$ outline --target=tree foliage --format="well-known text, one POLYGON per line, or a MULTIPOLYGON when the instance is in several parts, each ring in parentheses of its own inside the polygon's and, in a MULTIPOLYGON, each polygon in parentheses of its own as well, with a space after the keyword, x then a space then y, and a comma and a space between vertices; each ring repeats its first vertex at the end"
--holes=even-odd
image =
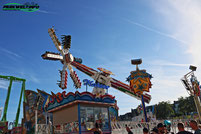
POLYGON ((178 100, 174 102, 177 104, 178 104, 178 111, 176 111, 176 105, 172 104, 168 101, 167 102, 163 101, 158 103, 156 106, 156 118, 159 119, 167 119, 169 117, 173 117, 185 115, 189 115, 193 112, 196 112, 196 107, 195 105, 193 96, 188 96, 190 97, 182 97, 178 98, 178 100))
POLYGON ((156 118, 159 119, 166 119, 171 116, 174 115, 174 111, 172 107, 172 103, 171 105, 169 101, 167 102, 161 101, 163 102, 158 102, 160 103, 156 105, 156 118))
POLYGON ((180 97, 178 100, 178 102, 179 106, 178 104, 179 111, 182 115, 186 115, 192 113, 190 112, 195 112, 196 111, 196 107, 194 101, 193 96, 188 96, 190 97, 187 97, 183 98, 185 97, 180 97))

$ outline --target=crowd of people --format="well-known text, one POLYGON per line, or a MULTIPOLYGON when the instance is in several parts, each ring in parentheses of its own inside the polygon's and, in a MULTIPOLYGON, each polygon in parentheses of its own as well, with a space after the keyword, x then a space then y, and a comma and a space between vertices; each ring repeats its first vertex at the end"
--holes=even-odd
MULTIPOLYGON (((201 128, 196 120, 191 120, 189 123, 189 127, 193 130, 190 132, 186 130, 185 129, 184 124, 182 123, 178 123, 177 126, 178 132, 176 134, 201 134, 201 128)), ((156 127, 154 127, 150 132, 148 128, 144 127, 143 130, 143 134, 175 134, 174 132, 171 132, 171 127, 170 125, 166 125, 162 123, 158 123, 156 127)), ((131 130, 127 125, 125 125, 126 129, 126 130, 128 133, 129 134, 134 134, 131 130)))

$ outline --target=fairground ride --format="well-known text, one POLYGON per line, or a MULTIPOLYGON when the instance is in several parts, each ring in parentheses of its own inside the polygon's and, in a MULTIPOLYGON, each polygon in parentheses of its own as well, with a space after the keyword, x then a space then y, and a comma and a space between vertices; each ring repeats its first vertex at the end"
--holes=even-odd
POLYGON ((18 125, 19 117, 20 113, 20 109, 22 98, 23 96, 24 100, 23 99, 24 103, 26 100, 24 92, 25 94, 25 81, 27 80, 19 78, 12 76, 6 76, 0 75, 0 79, 2 80, 6 80, 10 81, 9 84, 8 88, 7 95, 4 107, 3 116, 1 120, 1 122, 7 122, 7 113, 10 97, 11 89, 13 81, 16 82, 22 82, 21 93, 20 92, 20 97, 17 110, 15 121, 15 127, 19 126, 18 125))
POLYGON ((139 100, 141 100, 143 95, 144 101, 144 102, 149 103, 151 99, 151 95, 144 93, 135 92, 134 89, 129 86, 129 85, 122 82, 111 77, 112 72, 109 71, 102 68, 98 68, 99 71, 93 69, 82 64, 81 63, 81 59, 73 57, 71 53, 69 51, 71 43, 71 36, 69 35, 64 35, 62 38, 62 45, 57 37, 53 28, 49 28, 51 29, 48 29, 48 32, 55 45, 57 49, 60 53, 48 52, 44 53, 42 56, 42 58, 48 60, 61 61, 62 64, 63 62, 63 70, 59 72, 61 72, 61 80, 58 84, 60 88, 61 87, 63 89, 67 88, 67 73, 66 69, 68 68, 70 72, 70 74, 76 88, 80 88, 81 87, 81 83, 75 72, 74 70, 73 72, 72 66, 76 68, 82 72, 86 74, 92 78, 97 82, 114 88, 133 97, 134 97, 139 100))
POLYGON ((181 80, 184 86, 189 94, 189 95, 193 96, 194 100, 198 115, 200 121, 201 119, 201 105, 199 95, 200 97, 200 85, 195 75, 194 76, 194 71, 196 71, 197 67, 191 65, 189 68, 191 71, 185 75, 184 76, 181 80))

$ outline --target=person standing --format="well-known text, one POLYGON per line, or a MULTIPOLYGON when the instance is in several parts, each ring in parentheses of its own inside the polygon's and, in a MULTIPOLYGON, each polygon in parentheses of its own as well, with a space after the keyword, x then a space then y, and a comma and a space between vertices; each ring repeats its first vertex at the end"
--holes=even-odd
POLYGON ((158 130, 155 126, 151 131, 151 134, 158 134, 158 130))
POLYGON ((133 133, 127 125, 127 123, 125 126, 128 133, 129 134, 133 134, 133 133))
POLYGON ((149 130, 147 128, 143 128, 143 134, 149 134, 149 130))
POLYGON ((91 131, 95 133, 93 134, 103 134, 102 130, 100 128, 98 123, 96 121, 95 126, 91 131))
POLYGON ((164 134, 165 132, 164 133, 165 128, 164 130, 164 125, 161 123, 160 122, 157 126, 158 132, 158 134, 164 134))
POLYGON ((177 134, 194 134, 190 132, 184 130, 184 124, 183 123, 179 123, 178 122, 177 127, 179 131, 177 134))
POLYGON ((190 123, 190 127, 195 131, 194 134, 201 134, 201 130, 198 126, 198 124, 196 120, 191 120, 190 123))

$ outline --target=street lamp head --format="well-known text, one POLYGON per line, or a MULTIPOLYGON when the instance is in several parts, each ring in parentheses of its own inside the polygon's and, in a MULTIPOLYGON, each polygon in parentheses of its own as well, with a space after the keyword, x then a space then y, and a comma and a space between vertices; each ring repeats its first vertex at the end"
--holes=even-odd
POLYGON ((190 65, 189 69, 193 71, 196 71, 197 67, 190 65))
POLYGON ((132 61, 131 59, 131 64, 136 65, 138 65, 142 63, 142 59, 133 59, 132 61))

